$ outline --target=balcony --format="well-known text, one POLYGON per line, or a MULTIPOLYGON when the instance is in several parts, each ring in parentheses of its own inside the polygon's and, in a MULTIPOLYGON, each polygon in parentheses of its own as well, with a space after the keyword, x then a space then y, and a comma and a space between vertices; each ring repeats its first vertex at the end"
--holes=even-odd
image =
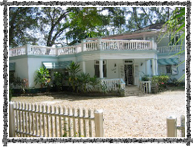
POLYGON ((137 50, 141 51, 150 50, 155 50, 157 49, 157 45, 154 41, 144 40, 112 40, 98 39, 98 40, 83 42, 77 45, 71 46, 61 47, 63 48, 46 47, 30 45, 29 44, 21 47, 13 48, 9 50, 9 57, 24 55, 43 55, 58 56, 63 55, 76 54, 81 52, 96 51, 113 51, 111 50, 118 51, 124 50, 127 51, 131 50, 133 51, 137 50))
POLYGON ((185 47, 182 45, 183 46, 179 45, 174 45, 172 46, 165 46, 157 47, 157 50, 159 54, 174 54, 180 52, 180 51, 184 51, 185 47))

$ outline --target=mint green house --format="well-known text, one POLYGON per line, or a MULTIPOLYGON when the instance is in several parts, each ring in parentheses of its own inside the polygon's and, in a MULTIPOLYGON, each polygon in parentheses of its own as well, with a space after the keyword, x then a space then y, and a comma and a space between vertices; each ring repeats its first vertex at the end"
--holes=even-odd
MULTIPOLYGON (((157 25, 152 25, 142 29, 134 32, 130 32, 122 34, 107 36, 100 38, 92 38, 84 40, 79 44, 73 46, 69 46, 58 48, 50 47, 36 46, 28 44, 24 46, 16 48, 9 49, 9 70, 19 77, 23 79, 27 79, 29 88, 35 86, 34 81, 35 71, 43 66, 51 71, 57 69, 64 69, 73 61, 80 64, 82 72, 91 74, 89 76, 96 76, 102 80, 108 82, 108 81, 121 82, 126 85, 133 85, 140 86, 141 78, 145 75, 149 75, 149 76, 165 74, 170 76, 170 78, 174 78, 179 79, 185 72, 185 63, 179 64, 185 60, 185 53, 178 56, 172 56, 181 50, 185 50, 185 43, 180 47, 180 42, 176 45, 174 45, 176 40, 179 38, 180 34, 176 35, 176 36, 169 46, 170 34, 164 38, 159 42, 157 42, 160 34, 162 25, 156 24, 157 25)), ((38 84, 36 87, 38 88, 38 84)))

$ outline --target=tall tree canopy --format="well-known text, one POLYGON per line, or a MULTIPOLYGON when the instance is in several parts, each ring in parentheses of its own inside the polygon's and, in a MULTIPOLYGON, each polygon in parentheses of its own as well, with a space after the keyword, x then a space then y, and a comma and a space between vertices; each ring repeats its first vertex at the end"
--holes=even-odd
POLYGON ((123 33, 127 31, 133 31, 155 23, 166 22, 169 18, 173 10, 169 8, 161 7, 10 7, 9 12, 9 43, 10 47, 14 47, 26 44, 28 42, 40 45, 51 46, 59 44, 64 45, 72 45, 80 42, 84 39, 89 37, 93 37, 123 33))

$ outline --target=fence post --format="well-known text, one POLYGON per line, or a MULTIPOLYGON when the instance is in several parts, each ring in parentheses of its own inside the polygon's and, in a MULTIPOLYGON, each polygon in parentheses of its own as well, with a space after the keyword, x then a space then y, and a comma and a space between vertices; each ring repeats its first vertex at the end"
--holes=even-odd
POLYGON ((176 127, 177 118, 174 116, 169 116, 167 119, 167 137, 177 137, 177 125, 176 127))
POLYGON ((181 137, 185 137, 185 116, 183 114, 181 117, 181 137))
POLYGON ((99 137, 104 137, 103 121, 103 110, 95 110, 94 115, 95 127, 95 131, 96 135, 94 136, 99 137))
POLYGON ((15 137, 15 122, 14 119, 15 121, 14 110, 14 102, 9 102, 9 137, 15 137))

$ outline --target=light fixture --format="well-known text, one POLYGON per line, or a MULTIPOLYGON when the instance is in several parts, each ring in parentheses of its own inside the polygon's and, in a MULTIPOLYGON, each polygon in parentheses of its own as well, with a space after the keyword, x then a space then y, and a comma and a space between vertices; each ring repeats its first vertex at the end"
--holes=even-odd
POLYGON ((116 67, 116 63, 115 62, 114 67, 116 67))

